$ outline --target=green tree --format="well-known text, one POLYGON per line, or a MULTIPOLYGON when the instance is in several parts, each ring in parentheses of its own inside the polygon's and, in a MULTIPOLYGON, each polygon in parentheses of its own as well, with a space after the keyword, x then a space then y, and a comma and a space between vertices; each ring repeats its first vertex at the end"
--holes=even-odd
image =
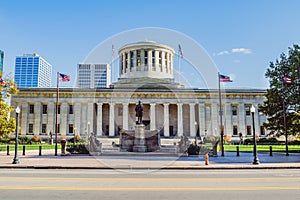
POLYGON ((3 78, 0 85, 0 93, 1 91, 0 98, 0 137, 6 136, 12 132, 15 131, 16 127, 16 123, 14 118, 13 117, 9 117, 11 112, 15 109, 14 108, 8 105, 7 102, 11 95, 16 94, 17 92, 16 84, 13 82, 11 78, 3 78))
POLYGON ((266 100, 262 106, 260 107, 260 111, 268 116, 268 121, 263 125, 269 130, 271 134, 284 134, 284 110, 286 113, 286 126, 288 134, 295 134, 299 133, 300 129, 299 123, 300 117, 296 112, 292 112, 287 108, 295 107, 299 112, 300 106, 299 107, 300 92, 299 86, 300 74, 300 47, 297 45, 292 45, 294 46, 288 49, 288 55, 282 53, 279 58, 275 62, 271 62, 264 76, 269 79, 270 88, 267 89, 266 100), (284 83, 283 78, 285 75, 292 79, 290 84, 284 83))

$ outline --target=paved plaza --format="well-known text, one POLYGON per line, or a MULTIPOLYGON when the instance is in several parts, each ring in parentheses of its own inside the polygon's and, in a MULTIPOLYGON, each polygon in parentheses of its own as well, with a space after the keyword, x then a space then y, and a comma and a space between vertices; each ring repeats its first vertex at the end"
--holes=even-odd
POLYGON ((300 153, 292 153, 288 156, 285 156, 285 153, 273 153, 273 157, 268 154, 270 153, 258 153, 260 164, 258 165, 253 165, 253 154, 241 152, 237 157, 235 152, 225 152, 225 156, 223 158, 219 153, 217 157, 210 156, 208 165, 205 164, 205 158, 203 155, 199 156, 175 156, 164 154, 144 153, 105 153, 100 156, 78 155, 70 155, 72 154, 61 155, 59 150, 58 156, 54 156, 54 150, 44 150, 41 156, 38 155, 39 151, 27 151, 25 157, 19 151, 19 164, 12 164, 14 156, 14 152, 11 152, 10 155, 6 155, 6 152, 0 152, 0 168, 54 168, 77 169, 163 169, 241 169, 245 169, 260 168, 264 169, 283 168, 300 168, 300 153))

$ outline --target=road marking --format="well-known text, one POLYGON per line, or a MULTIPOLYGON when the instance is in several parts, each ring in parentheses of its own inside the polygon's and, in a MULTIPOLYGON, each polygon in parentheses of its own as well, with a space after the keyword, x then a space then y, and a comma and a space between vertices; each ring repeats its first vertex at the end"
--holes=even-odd
POLYGON ((0 190, 46 190, 67 191, 262 191, 283 190, 300 190, 300 186, 290 187, 245 187, 213 188, 153 188, 149 187, 145 188, 99 188, 71 187, 44 187, 22 186, 0 186, 0 190))
POLYGON ((98 180, 103 181, 130 181, 130 180, 134 181, 136 180, 141 181, 145 181, 149 180, 154 181, 152 180, 163 181, 185 180, 190 181, 213 181, 218 180, 227 181, 225 180, 232 181, 238 180, 243 181, 258 181, 287 180, 300 180, 300 177, 283 177, 255 178, 171 178, 173 177, 165 178, 115 178, 111 178, 113 177, 107 178, 86 178, 69 177, 71 178, 65 177, 26 177, 6 176, 0 176, 0 180, 2 179, 6 179, 5 181, 14 179, 23 180, 79 180, 94 181, 98 180))

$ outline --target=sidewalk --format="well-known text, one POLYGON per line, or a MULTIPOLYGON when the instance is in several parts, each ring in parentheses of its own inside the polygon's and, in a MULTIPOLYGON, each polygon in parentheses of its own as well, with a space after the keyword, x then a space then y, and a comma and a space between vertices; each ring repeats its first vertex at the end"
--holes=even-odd
POLYGON ((37 151, 27 151, 25 157, 19 151, 19 164, 12 164, 14 153, 12 151, 8 157, 5 152, 0 152, 0 168, 34 168, 39 169, 39 168, 62 169, 163 169, 241 169, 274 169, 295 168, 300 169, 300 153, 292 153, 288 156, 285 156, 285 153, 273 153, 273 157, 266 153, 258 153, 258 156, 260 163, 259 165, 253 165, 253 153, 245 153, 241 152, 239 157, 237 157, 235 152, 225 152, 225 156, 223 158, 219 153, 219 157, 209 157, 209 165, 205 165, 205 158, 202 156, 193 156, 189 157, 183 156, 170 156, 162 155, 154 156, 153 154, 143 153, 129 155, 125 154, 113 155, 105 154, 101 156, 75 155, 68 154, 66 155, 62 155, 58 151, 58 156, 54 156, 54 150, 43 151, 43 155, 39 156, 37 151))

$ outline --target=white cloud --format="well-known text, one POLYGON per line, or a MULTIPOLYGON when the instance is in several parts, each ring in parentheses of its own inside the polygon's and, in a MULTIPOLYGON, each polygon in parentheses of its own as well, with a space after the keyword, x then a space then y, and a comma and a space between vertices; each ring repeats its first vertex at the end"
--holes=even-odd
POLYGON ((217 53, 218 56, 228 54, 230 53, 226 50, 224 51, 220 51, 222 52, 217 53))
POLYGON ((217 53, 212 54, 215 56, 216 55, 217 56, 226 55, 224 54, 229 54, 229 51, 225 50, 223 51, 221 51, 217 53))
POLYGON ((243 48, 234 48, 230 51, 233 53, 239 53, 250 54, 253 52, 249 49, 243 48))

